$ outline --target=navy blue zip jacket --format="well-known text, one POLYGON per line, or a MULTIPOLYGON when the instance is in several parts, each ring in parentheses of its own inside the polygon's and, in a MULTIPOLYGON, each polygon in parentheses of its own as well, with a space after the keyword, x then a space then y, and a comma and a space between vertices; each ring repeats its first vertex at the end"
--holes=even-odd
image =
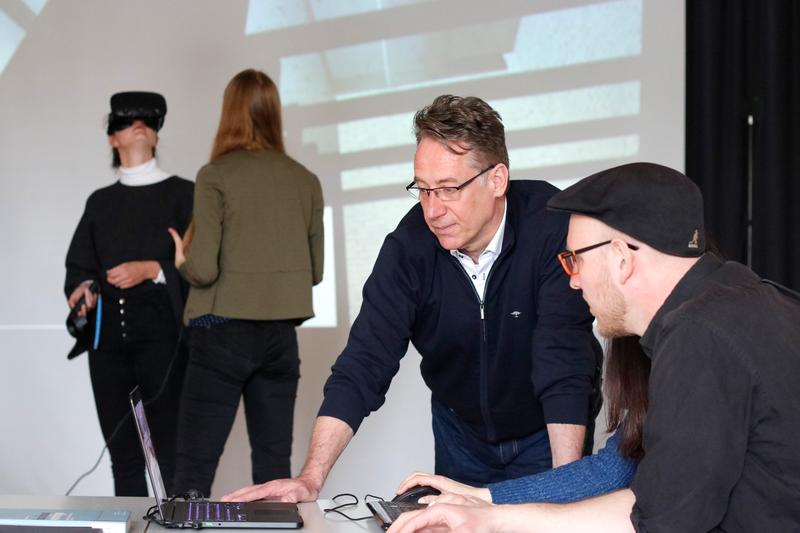
POLYGON ((413 207, 385 240, 374 267, 364 287, 362 308, 352 327, 346 347, 333 366, 325 387, 319 415, 339 418, 356 431, 365 416, 379 408, 411 340, 422 357, 421 372, 435 399, 453 410, 489 443, 528 435, 544 428, 546 423, 587 424, 594 385, 603 358, 591 328, 592 319, 578 291, 572 290, 555 254, 564 249, 569 215, 547 211, 544 205, 558 189, 542 181, 510 181, 504 238, 500 254, 488 276, 483 303, 459 261, 443 248, 426 225, 420 204, 413 207))

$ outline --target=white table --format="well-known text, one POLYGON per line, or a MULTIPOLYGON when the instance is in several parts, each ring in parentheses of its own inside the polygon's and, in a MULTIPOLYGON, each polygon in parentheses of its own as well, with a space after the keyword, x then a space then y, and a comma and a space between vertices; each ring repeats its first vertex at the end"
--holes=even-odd
MULTIPOLYGON (((150 524, 142 518, 148 509, 154 502, 153 498, 129 497, 45 496, 41 495, 0 495, 0 508, 55 509, 126 510, 131 511, 131 522, 130 533, 144 533, 148 531, 162 531, 166 529, 154 524, 150 524)), ((298 505, 305 526, 298 531, 313 533, 379 533, 383 531, 374 519, 356 522, 352 522, 334 513, 324 514, 321 509, 335 506, 330 500, 319 500, 318 502, 302 503, 298 505)), ((344 510, 350 516, 357 517, 369 515, 369 509, 362 503, 344 510)), ((276 531, 294 531, 292 530, 272 530, 276 531)))

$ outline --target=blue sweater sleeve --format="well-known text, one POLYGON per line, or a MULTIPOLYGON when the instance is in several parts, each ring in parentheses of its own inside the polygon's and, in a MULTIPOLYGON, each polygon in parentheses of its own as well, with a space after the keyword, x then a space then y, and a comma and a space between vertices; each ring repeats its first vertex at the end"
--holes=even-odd
POLYGON ((623 457, 618 450, 619 435, 615 432, 609 439, 604 447, 595 454, 552 470, 520 478, 487 485, 492 495, 492 501, 497 504, 536 502, 563 503, 577 501, 621 489, 630 486, 639 461, 623 457))

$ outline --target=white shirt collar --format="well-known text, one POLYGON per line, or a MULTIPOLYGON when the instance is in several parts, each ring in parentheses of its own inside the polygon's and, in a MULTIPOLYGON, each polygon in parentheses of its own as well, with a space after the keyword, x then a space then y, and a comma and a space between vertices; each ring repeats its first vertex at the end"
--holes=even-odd
POLYGON ((494 254, 498 256, 502 248, 505 225, 507 210, 507 203, 504 197, 504 211, 502 219, 499 227, 494 236, 488 245, 484 253, 489 252, 494 254))
POLYGON ((145 163, 134 167, 118 167, 116 174, 117 178, 123 185, 130 186, 142 186, 157 183, 165 179, 170 176, 157 166, 155 157, 145 163))

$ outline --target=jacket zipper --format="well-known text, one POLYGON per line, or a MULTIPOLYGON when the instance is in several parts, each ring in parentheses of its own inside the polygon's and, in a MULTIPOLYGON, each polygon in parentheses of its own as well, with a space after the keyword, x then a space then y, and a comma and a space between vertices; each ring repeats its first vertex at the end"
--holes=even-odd
POLYGON ((487 334, 484 302, 486 293, 491 275, 494 269, 501 257, 498 257, 492 265, 490 269, 484 284, 483 297, 479 294, 468 273, 465 268, 457 258, 451 256, 466 277, 469 285, 472 289, 479 303, 481 325, 480 368, 480 380, 479 387, 480 407, 483 420, 487 430, 487 438, 489 442, 494 442, 496 435, 494 425, 489 408, 488 387, 488 341, 487 334))

